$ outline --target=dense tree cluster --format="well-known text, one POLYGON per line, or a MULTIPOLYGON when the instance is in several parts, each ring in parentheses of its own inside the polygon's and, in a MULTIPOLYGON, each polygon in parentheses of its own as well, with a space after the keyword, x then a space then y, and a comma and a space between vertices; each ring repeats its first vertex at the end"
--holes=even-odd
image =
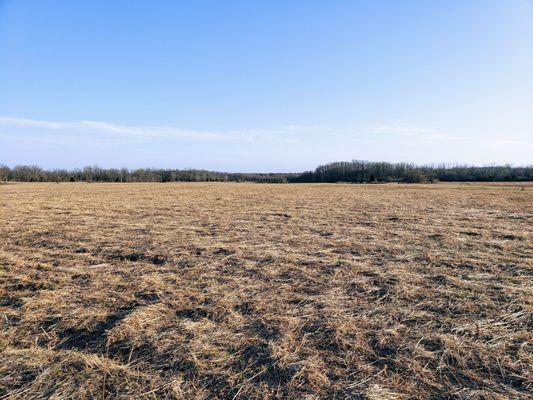
POLYGON ((232 182, 242 182, 246 181, 272 183, 297 182, 350 182, 357 183, 380 182, 401 182, 410 183, 444 181, 533 181, 533 166, 513 167, 509 165, 480 167, 472 166, 418 166, 407 163, 399 163, 352 161, 350 162, 337 162, 320 166, 313 171, 298 173, 229 173, 190 169, 185 170, 144 168, 132 170, 126 168, 118 169, 106 169, 95 166, 72 170, 59 169, 46 170, 36 166, 18 166, 11 168, 0 164, 0 181, 43 182, 72 182, 76 181, 101 182, 203 182, 211 181, 232 182))
POLYGON ((314 171, 305 172, 297 176, 289 178, 289 182, 355 182, 359 183, 374 182, 400 182, 411 183, 441 181, 483 181, 528 181, 533 180, 533 166, 521 167, 513 167, 509 165, 480 167, 472 166, 448 166, 444 165, 432 166, 418 166, 408 163, 398 163, 355 161, 349 162, 336 162, 320 166, 314 171))

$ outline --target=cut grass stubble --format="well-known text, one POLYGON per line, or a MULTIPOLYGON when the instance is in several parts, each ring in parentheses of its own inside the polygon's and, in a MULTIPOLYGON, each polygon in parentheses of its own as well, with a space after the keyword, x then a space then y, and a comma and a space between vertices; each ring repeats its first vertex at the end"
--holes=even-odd
POLYGON ((0 187, 0 211, 0 306, 2 334, 0 338, 0 396, 4 398, 171 398, 184 399, 231 398, 488 399, 527 398, 532 388, 532 258, 533 187, 529 185, 335 185, 181 184, 74 184, 13 184, 0 187))

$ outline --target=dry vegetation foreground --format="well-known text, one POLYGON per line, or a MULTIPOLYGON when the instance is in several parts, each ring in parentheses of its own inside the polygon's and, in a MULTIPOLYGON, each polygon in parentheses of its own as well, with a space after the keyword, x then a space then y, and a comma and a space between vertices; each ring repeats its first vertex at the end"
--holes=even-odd
POLYGON ((0 186, 0 398, 19 399, 122 398, 235 399, 255 398, 359 399, 488 399, 531 398, 533 357, 532 294, 533 185, 270 185, 244 184, 75 184, 10 184, 0 186))

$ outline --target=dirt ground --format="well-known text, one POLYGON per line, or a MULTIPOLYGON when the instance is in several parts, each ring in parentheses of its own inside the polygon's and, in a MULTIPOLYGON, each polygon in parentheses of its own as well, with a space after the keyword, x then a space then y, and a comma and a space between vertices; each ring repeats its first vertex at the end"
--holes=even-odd
POLYGON ((272 185, 227 183, 126 184, 67 183, 61 184, 8 184, 0 186, 0 399, 134 398, 223 399, 522 399, 531 398, 533 370, 533 185, 521 184, 336 185, 332 184, 272 185))

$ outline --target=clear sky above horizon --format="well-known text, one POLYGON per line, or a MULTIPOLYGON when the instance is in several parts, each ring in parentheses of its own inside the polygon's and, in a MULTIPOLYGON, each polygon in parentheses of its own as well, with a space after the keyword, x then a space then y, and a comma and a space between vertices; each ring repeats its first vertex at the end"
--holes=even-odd
POLYGON ((0 164, 35 164, 48 168, 70 168, 96 164, 105 167, 148 167, 199 168, 230 171, 305 171, 325 162, 355 159, 436 163, 490 164, 494 163, 533 164, 533 0, 377 1, 58 1, 0 0, 0 164))

